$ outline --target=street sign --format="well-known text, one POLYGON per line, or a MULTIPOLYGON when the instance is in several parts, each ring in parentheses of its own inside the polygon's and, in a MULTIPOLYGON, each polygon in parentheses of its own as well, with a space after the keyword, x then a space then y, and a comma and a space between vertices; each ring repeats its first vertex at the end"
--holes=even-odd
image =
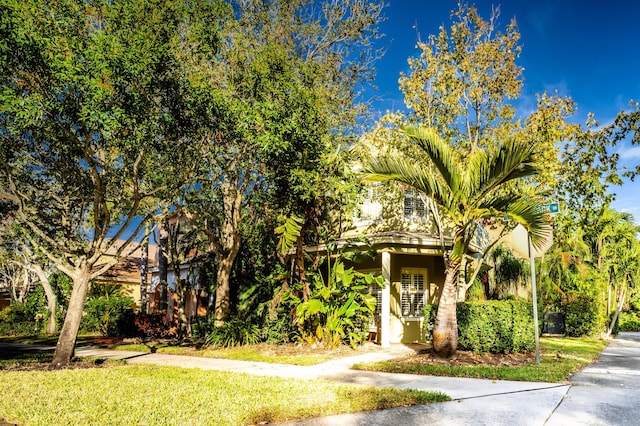
POLYGON ((559 213, 559 203, 557 202, 552 202, 554 203, 549 203, 543 204, 539 206, 543 213, 551 214, 555 214, 559 213))

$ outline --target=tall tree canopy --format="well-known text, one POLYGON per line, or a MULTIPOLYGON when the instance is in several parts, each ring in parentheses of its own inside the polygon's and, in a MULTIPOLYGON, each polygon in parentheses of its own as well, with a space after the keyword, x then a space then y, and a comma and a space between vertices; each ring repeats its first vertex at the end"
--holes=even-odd
POLYGON ((246 0, 232 2, 234 19, 226 21, 222 29, 223 42, 216 61, 191 58, 186 62, 187 76, 198 90, 194 94, 202 113, 200 130, 207 146, 197 184, 192 187, 185 207, 195 212, 214 247, 217 263, 215 321, 217 326, 223 325, 230 313, 230 276, 241 242, 241 222, 249 211, 247 205, 257 195, 269 193, 270 208, 305 217, 333 187, 336 153, 345 142, 356 120, 364 110, 358 99, 360 85, 372 77, 372 61, 376 54, 370 43, 377 36, 377 26, 381 19, 382 3, 360 0, 309 2, 301 0, 288 1, 274 0, 267 1, 246 0))
POLYGON ((133 1, 83 1, 47 2, 32 0, 3 2, 0 15, 0 198, 15 205, 14 221, 25 229, 23 235, 59 269, 73 279, 74 286, 52 366, 67 364, 71 359, 90 280, 103 273, 129 251, 130 243, 137 237, 160 203, 167 200, 186 182, 198 158, 198 145, 188 133, 191 118, 185 104, 184 80, 179 70, 182 52, 216 51, 220 41, 215 24, 224 9, 215 2, 182 3, 165 0, 133 1), (207 37, 198 37, 199 45, 191 45, 193 37, 206 29, 207 37))

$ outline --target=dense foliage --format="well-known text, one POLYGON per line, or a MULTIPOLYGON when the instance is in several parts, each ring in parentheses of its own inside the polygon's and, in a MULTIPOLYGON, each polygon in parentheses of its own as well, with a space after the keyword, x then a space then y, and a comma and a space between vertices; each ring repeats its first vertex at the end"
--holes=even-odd
MULTIPOLYGON (((532 350, 534 346, 533 312, 531 303, 521 300, 505 300, 501 301, 465 302, 457 304, 459 343, 459 349, 482 353, 512 353, 532 350)), ((425 316, 423 327, 425 337, 429 342, 438 305, 427 305, 424 310, 425 316)))
POLYGON ((124 295, 118 286, 107 283, 105 284, 93 285, 84 308, 84 313, 81 325, 81 330, 91 333, 99 333, 105 336, 121 336, 129 334, 131 329, 130 323, 133 316, 133 312, 134 302, 132 298, 124 295))
MULTIPOLYGON (((174 272, 197 256, 200 287, 213 295, 207 307, 213 318, 193 320, 191 334, 217 345, 302 341, 330 346, 361 343, 375 310, 369 288, 382 280, 358 272, 338 259, 305 253, 304 246, 326 246, 350 225, 360 185, 351 166, 355 150, 350 150, 368 113, 360 90, 373 79, 383 5, 381 1, 225 0, 178 2, 168 0, 80 1, 55 2, 6 0, 0 7, 0 265, 9 265, 31 280, 14 293, 14 304, 0 313, 0 334, 41 333, 53 300, 64 349, 57 362, 69 361, 78 330, 149 337, 189 337, 185 295, 196 280, 177 281, 178 313, 171 322, 163 314, 131 314, 131 300, 119 294, 88 294, 91 281, 128 255, 147 223, 184 214, 190 229, 175 225, 167 247, 174 272), (53 295, 48 295, 43 278, 35 287, 34 263, 48 275, 53 295)), ((386 115, 372 132, 363 135, 363 162, 380 153, 375 179, 396 179, 431 196, 430 212, 442 238, 446 230, 455 243, 444 253, 449 314, 457 313, 459 339, 460 347, 476 351, 515 351, 530 348, 526 311, 521 303, 454 305, 466 288, 473 299, 504 298, 527 281, 528 265, 498 247, 493 253, 492 292, 472 284, 491 251, 465 257, 477 227, 490 225, 504 235, 520 222, 539 239, 545 235, 547 218, 535 208, 541 194, 561 201, 561 213, 554 218, 554 245, 537 263, 539 303, 543 310, 564 312, 568 336, 596 335, 613 331, 637 328, 636 300, 640 278, 639 228, 630 215, 610 209, 610 188, 635 172, 618 169, 614 146, 622 140, 637 144, 638 105, 603 127, 590 115, 585 127, 566 121, 577 105, 569 98, 540 94, 535 112, 515 110, 523 87, 520 36, 515 20, 499 29, 497 7, 487 21, 462 2, 452 14, 452 25, 420 43, 399 84, 410 112, 386 115)))

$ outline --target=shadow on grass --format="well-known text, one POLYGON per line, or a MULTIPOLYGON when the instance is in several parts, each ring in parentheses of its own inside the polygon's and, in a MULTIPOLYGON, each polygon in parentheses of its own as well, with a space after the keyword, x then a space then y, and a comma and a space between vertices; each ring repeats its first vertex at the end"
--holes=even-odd
POLYGON ((47 364, 51 362, 53 358, 53 349, 30 348, 7 346, 0 348, 0 370, 5 369, 10 366, 13 366, 17 364, 47 364))

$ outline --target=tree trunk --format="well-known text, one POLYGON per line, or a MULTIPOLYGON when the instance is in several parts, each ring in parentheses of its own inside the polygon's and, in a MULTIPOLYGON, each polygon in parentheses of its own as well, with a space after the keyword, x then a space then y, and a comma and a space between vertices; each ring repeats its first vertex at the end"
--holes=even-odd
POLYGON ((161 222, 158 228, 159 239, 158 240, 158 267, 159 275, 160 295, 160 299, 158 303, 158 308, 160 312, 168 309, 168 241, 169 235, 168 222, 165 217, 161 222))
POLYGON ((183 339, 190 335, 190 325, 187 317, 186 308, 186 304, 187 300, 186 296, 187 292, 187 279, 182 279, 180 276, 176 281, 177 308, 178 314, 178 338, 183 339))
POLYGON ((67 365, 70 363, 74 355, 76 341, 82 317, 85 302, 89 286, 89 282, 90 268, 85 264, 78 269, 73 277, 73 287, 65 319, 56 347, 53 360, 50 365, 50 369, 57 369, 67 365))
POLYGON ((622 291, 621 289, 621 294, 619 302, 613 317, 606 332, 606 335, 607 339, 611 335, 623 306, 626 294, 626 287, 623 287, 622 291))
POLYGON ((43 287, 47 301, 48 318, 47 319, 47 327, 46 331, 47 335, 53 335, 56 331, 56 312, 57 298, 52 288, 47 275, 39 264, 34 264, 32 267, 43 287))
POLYGON ((229 255, 219 261, 217 271, 217 282, 215 306, 215 316, 214 327, 222 327, 229 317, 230 311, 230 277, 235 255, 232 257, 229 255))
POLYGON ((147 313, 147 292, 148 284, 147 280, 148 276, 148 263, 149 241, 149 233, 148 224, 145 233, 145 237, 142 243, 142 251, 141 255, 139 268, 140 278, 140 313, 147 313))
POLYGON ((458 335, 457 318, 456 309, 457 295, 456 284, 458 272, 460 269, 460 259, 450 259, 445 272, 445 278, 443 287, 439 302, 433 333, 433 349, 435 354, 439 356, 448 358, 454 355, 457 351, 458 335))
POLYGON ((221 327, 228 318, 230 313, 230 276, 236 258, 240 248, 241 238, 240 229, 242 198, 242 188, 237 185, 233 185, 229 182, 221 186, 224 215, 224 220, 222 226, 219 243, 216 248, 220 251, 216 255, 218 261, 217 270, 217 282, 215 308, 215 314, 214 327, 221 327))

